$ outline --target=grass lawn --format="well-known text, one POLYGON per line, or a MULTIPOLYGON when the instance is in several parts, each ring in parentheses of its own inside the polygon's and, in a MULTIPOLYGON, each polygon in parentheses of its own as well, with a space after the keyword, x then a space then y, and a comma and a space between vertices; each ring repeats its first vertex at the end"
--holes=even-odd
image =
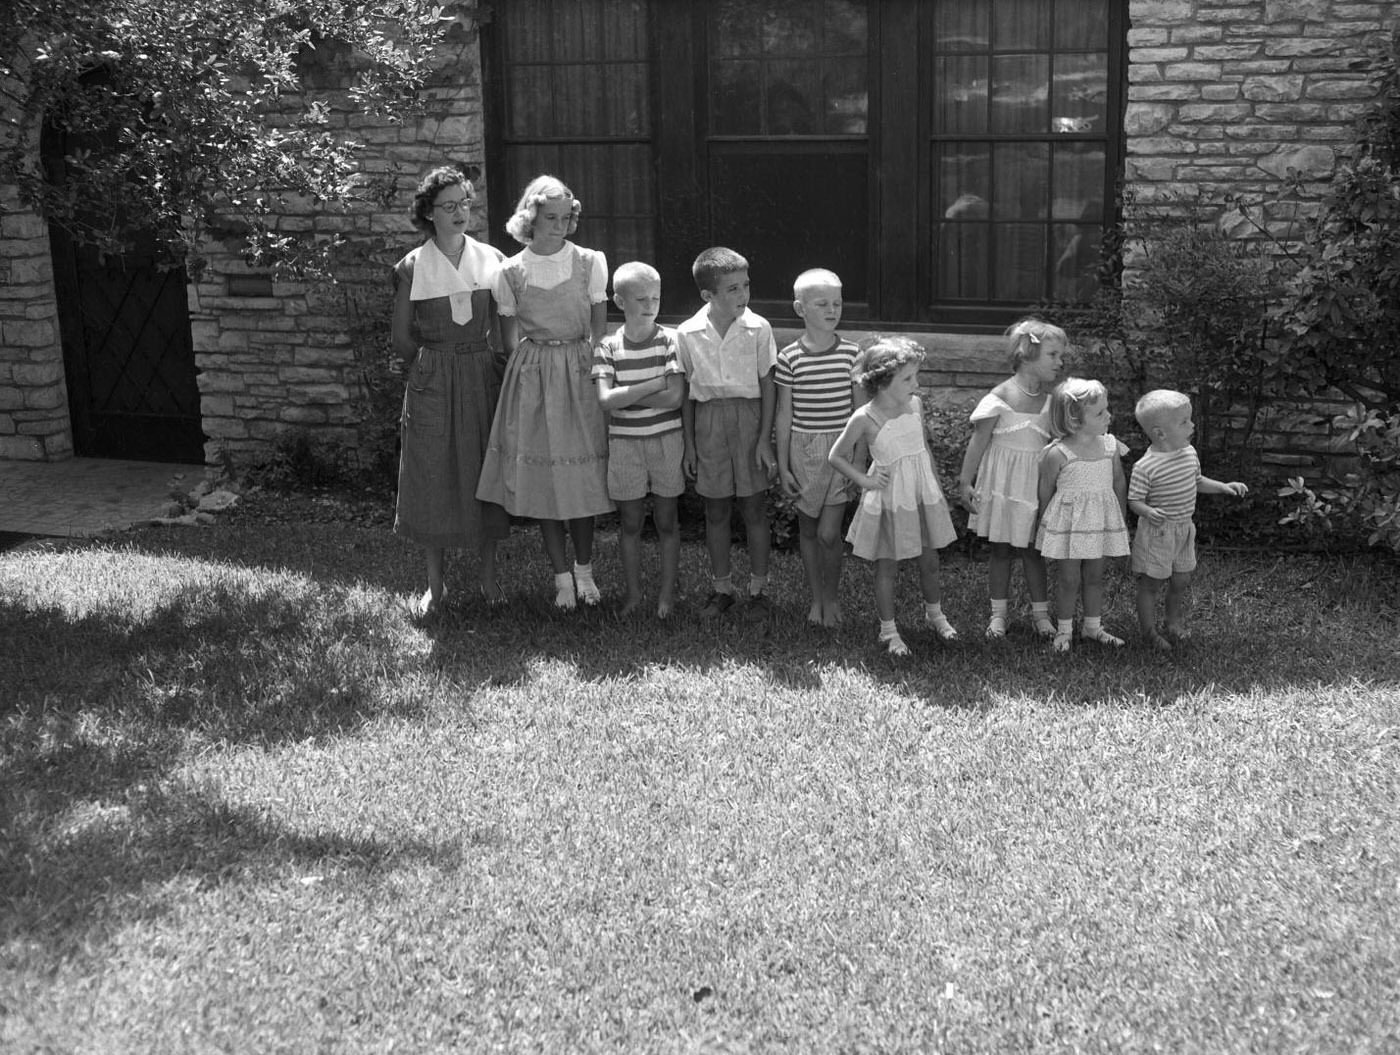
MULTIPOLYGON (((419 554, 380 528, 232 523, 201 531, 146 530, 104 541, 30 546, 0 556, 0 1052, 844 1051, 1341 1052, 1400 1050, 1400 570, 1391 562, 1206 552, 1198 577, 1191 646, 1173 655, 1087 646, 1056 658, 1018 623, 1005 643, 984 642, 985 566, 957 556, 944 562, 945 607, 965 640, 946 647, 917 626, 913 569, 900 589, 911 659, 894 661, 877 649, 869 567, 847 564, 847 627, 834 633, 806 630, 801 566, 794 554, 776 559, 777 624, 769 637, 694 619, 704 551, 687 542, 682 562, 691 605, 668 625, 619 618, 615 539, 599 537, 603 610, 556 615, 536 533, 519 529, 503 550, 511 607, 498 613, 468 601, 427 629, 407 619, 407 598, 419 588, 419 554)), ((1132 585, 1120 568, 1110 578, 1107 626, 1132 631, 1132 585)))

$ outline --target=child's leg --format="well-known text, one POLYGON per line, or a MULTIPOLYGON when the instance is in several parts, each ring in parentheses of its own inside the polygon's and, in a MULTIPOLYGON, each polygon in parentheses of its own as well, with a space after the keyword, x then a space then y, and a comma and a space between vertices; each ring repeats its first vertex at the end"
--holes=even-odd
POLYGON ((705 497, 704 501, 706 546, 710 562, 713 581, 712 594, 699 613, 706 618, 716 616, 728 610, 734 602, 731 574, 731 526, 731 501, 730 497, 716 498, 705 497))
POLYGON ((1082 581, 1084 612, 1084 618, 1080 637, 1109 645, 1120 646, 1124 644, 1123 640, 1101 628, 1101 619, 1103 604, 1103 578, 1106 562, 1105 557, 1082 561, 1082 581))
POLYGON ((621 613, 625 615, 635 610, 642 598, 640 575, 640 564, 641 534, 645 519, 645 499, 617 501, 619 516, 619 553, 624 575, 625 595, 621 613))
POLYGON ((1057 609, 1059 615, 1056 632, 1053 641, 1053 648, 1057 651, 1069 651, 1072 645, 1073 625, 1073 618, 1080 590, 1082 560, 1063 559, 1058 562, 1057 609))
POLYGON ((751 575, 761 578, 765 586, 768 573, 770 548, 770 527, 767 514, 767 492, 761 491, 756 494, 740 497, 738 501, 746 529, 751 575))
POLYGON ((1136 602, 1140 630, 1145 642, 1158 649, 1166 650, 1170 648, 1170 643, 1157 632, 1157 608, 1159 596, 1166 581, 1143 574, 1137 575, 1136 602))
POLYGON ((680 551, 680 537, 678 523, 678 497, 653 496, 653 520, 659 537, 660 559, 660 579, 657 614, 659 618, 666 619, 673 611, 677 583, 680 551))
POLYGON ((894 655, 907 655, 909 650, 898 633, 895 621, 895 610, 894 595, 897 576, 897 562, 892 559, 880 559, 875 562, 875 591, 877 614, 880 620, 879 640, 887 644, 888 651, 894 655))
POLYGON ((478 545, 479 575, 479 582, 482 595, 489 605, 504 602, 503 593, 497 579, 496 571, 499 540, 484 533, 478 545))
POLYGON ((597 605, 601 599, 600 592, 594 581, 591 560, 594 532, 594 518, 590 516, 568 520, 568 528, 575 550, 575 560, 573 571, 579 598, 589 605, 597 605))
POLYGON ((840 622, 839 590, 844 554, 843 542, 840 531, 845 509, 844 505, 825 505, 817 522, 817 537, 821 576, 821 599, 822 621, 828 627, 838 626, 840 622))
POLYGON ((1049 615, 1049 604, 1048 575, 1045 561, 1038 550, 1031 546, 1019 550, 1031 603, 1033 625, 1037 634, 1043 637, 1052 637, 1055 632, 1055 626, 1049 615))
POLYGON ((991 616, 985 632, 988 638, 1003 638, 1006 633, 1010 578, 1014 548, 1007 543, 993 542, 990 546, 988 574, 991 616))
POLYGON ((1185 635, 1185 608, 1189 598, 1192 576, 1192 572, 1174 572, 1169 580, 1165 603, 1165 627, 1168 635, 1179 639, 1185 635))
POLYGON ((925 620, 943 640, 952 640, 957 638, 957 632, 941 610, 940 562, 937 549, 925 548, 918 557, 918 567, 922 594, 925 606, 925 620))
POLYGON ((564 609, 573 609, 576 605, 576 592, 574 578, 569 568, 565 548, 565 522, 556 520, 540 520, 539 524, 545 550, 553 571, 556 591, 555 606, 564 609))
POLYGON ((799 549, 811 596, 808 618, 808 623, 819 624, 823 621, 823 572, 822 553, 818 538, 819 520, 799 511, 797 515, 799 530, 799 549))

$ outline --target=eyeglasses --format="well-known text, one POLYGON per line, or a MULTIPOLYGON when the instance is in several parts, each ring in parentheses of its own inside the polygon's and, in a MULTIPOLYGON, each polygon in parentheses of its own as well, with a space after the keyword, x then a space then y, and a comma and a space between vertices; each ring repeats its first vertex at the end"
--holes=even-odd
POLYGON ((466 198, 434 204, 434 208, 442 209, 450 213, 455 213, 468 211, 471 204, 471 200, 466 198))

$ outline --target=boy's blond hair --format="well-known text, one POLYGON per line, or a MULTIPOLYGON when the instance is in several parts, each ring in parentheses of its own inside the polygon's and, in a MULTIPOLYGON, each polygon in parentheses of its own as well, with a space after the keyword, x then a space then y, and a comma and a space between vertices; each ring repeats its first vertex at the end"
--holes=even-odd
POLYGON ((1144 394, 1135 404, 1134 413, 1139 426, 1148 433, 1157 426, 1165 415, 1190 404, 1190 397, 1183 393, 1175 390, 1157 389, 1144 394))
POLYGON ((654 284, 659 286, 661 280, 658 270, 643 261, 629 261, 620 265, 613 274, 613 288, 615 294, 621 294, 635 287, 654 284))
POLYGON ((842 288, 841 279, 832 270, 821 268, 815 268, 804 271, 795 279, 793 289, 795 300, 803 300, 809 291, 820 288, 834 288, 838 290, 842 288))

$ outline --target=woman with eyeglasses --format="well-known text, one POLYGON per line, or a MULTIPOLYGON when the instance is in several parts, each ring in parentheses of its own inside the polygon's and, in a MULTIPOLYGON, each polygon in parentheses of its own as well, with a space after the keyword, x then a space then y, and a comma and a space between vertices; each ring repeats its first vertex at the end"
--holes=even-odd
POLYGON ((496 577, 496 548, 510 530, 504 508, 476 500, 476 490, 502 378, 499 329, 490 286, 504 254, 467 234, 474 187, 464 173, 453 167, 436 167, 420 180, 411 206, 411 223, 430 237, 393 266, 392 350, 402 359, 407 379, 403 408, 395 531, 425 547, 428 589, 413 604, 420 619, 438 614, 444 602, 444 556, 448 548, 476 548, 479 555, 479 588, 488 605, 503 599, 496 577))

